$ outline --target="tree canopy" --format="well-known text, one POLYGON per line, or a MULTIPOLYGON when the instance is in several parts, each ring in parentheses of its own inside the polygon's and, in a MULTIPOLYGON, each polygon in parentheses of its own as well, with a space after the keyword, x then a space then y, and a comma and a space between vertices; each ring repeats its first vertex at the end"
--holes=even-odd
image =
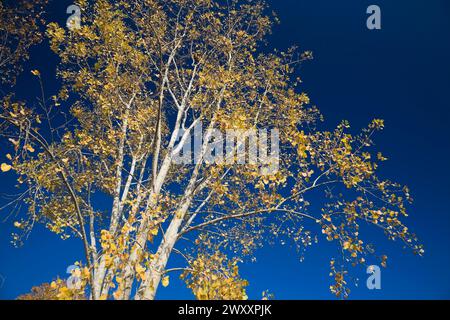
MULTIPOLYGON (((373 137, 384 128, 384 120, 374 119, 358 134, 353 133, 347 120, 331 131, 320 130, 322 116, 302 88, 298 66, 311 58, 313 53, 292 48, 286 52, 268 50, 264 43, 276 19, 263 1, 159 0, 118 1, 100 0, 77 0, 81 10, 81 27, 68 29, 53 22, 45 27, 51 49, 60 59, 57 74, 63 84, 49 100, 43 96, 35 108, 11 95, 3 97, 0 112, 0 133, 10 145, 1 168, 4 174, 15 173, 21 194, 9 204, 11 209, 27 208, 15 223, 18 232, 12 236, 18 244, 38 222, 63 238, 79 237, 85 256, 79 274, 84 289, 90 299, 154 299, 159 285, 170 286, 169 273, 178 272, 198 299, 245 299, 247 282, 239 276, 238 262, 251 260, 260 247, 278 242, 288 243, 300 256, 313 243, 325 240, 334 242, 339 249, 330 266, 335 282, 329 289, 338 297, 347 297, 346 275, 349 266, 365 265, 367 255, 374 255, 386 266, 387 256, 374 252, 371 242, 359 231, 362 223, 381 229, 389 239, 399 241, 419 255, 424 250, 404 223, 411 198, 409 188, 377 175, 379 164, 387 159, 374 146, 373 137), (264 164, 209 161, 210 143, 215 138, 212 131, 278 129, 280 144, 279 163, 276 171, 261 170, 264 164), (195 161, 182 164, 176 161, 200 122, 206 132, 195 161), (167 268, 172 254, 181 256, 186 263, 178 267, 167 268), (106 210, 100 202, 109 204, 106 210)), ((20 32, 18 42, 27 45, 2 45, 1 51, 14 57, 8 65, 17 66, 2 75, 2 81, 13 82, 13 73, 33 42, 20 32)), ((59 282, 57 298, 71 298, 75 293, 59 282)), ((44 88, 39 70, 32 70, 36 80, 44 88)))

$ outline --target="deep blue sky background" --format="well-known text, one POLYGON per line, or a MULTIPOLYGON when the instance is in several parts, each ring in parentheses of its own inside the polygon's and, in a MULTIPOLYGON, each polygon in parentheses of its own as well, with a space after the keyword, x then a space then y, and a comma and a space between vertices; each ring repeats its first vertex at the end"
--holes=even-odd
MULTIPOLYGON (((382 270, 382 290, 370 292, 365 285, 366 276, 362 268, 352 270, 352 274, 361 279, 359 287, 351 286, 353 299, 450 299, 450 233, 449 174, 450 136, 448 131, 450 78, 450 2, 445 0, 381 0, 375 1, 355 0, 351 1, 321 0, 274 0, 269 2, 281 19, 281 25, 277 26, 269 40, 269 47, 286 49, 293 44, 314 52, 315 59, 302 67, 303 87, 325 116, 325 127, 332 129, 342 119, 349 119, 355 131, 366 125, 374 117, 386 119, 386 129, 377 139, 377 145, 389 159, 382 167, 383 174, 401 183, 409 185, 415 198, 407 223, 419 236, 425 246, 425 256, 420 258, 402 249, 401 244, 387 242, 381 234, 369 230, 370 236, 389 257, 388 268, 382 270), (382 31, 369 31, 366 27, 366 8, 372 4, 380 5, 382 12, 382 31)), ((330 299, 329 258, 336 254, 336 248, 320 238, 319 244, 309 248, 304 263, 286 247, 268 247, 258 252, 258 262, 241 266, 242 276, 250 280, 249 298, 259 299, 263 290, 269 289, 279 299, 330 299)), ((64 277, 67 266, 82 258, 78 240, 62 241, 42 227, 37 227, 23 247, 15 250, 9 243, 13 219, 0 225, 0 298, 12 299, 29 290, 31 286, 50 281, 58 275, 64 277)), ((29 75, 31 69, 41 69, 49 93, 55 89, 55 58, 44 45, 32 50, 32 58, 19 82, 19 96, 31 99, 38 95, 39 88, 29 75)), ((170 287, 160 289, 159 299, 192 298, 191 293, 172 275, 170 287)), ((49 19, 64 23, 67 16, 64 11, 71 1, 59 0, 50 5, 49 19)), ((0 178, 0 192, 11 192, 12 175, 2 174, 0 178)), ((2 219, 8 212, 1 212, 2 219)))

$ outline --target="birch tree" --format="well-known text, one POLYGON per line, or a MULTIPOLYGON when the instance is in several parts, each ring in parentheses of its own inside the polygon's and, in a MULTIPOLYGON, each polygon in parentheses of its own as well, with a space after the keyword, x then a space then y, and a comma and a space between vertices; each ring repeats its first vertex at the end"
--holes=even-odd
MULTIPOLYGON (((424 250, 404 223, 411 198, 408 188, 377 176, 378 164, 387 159, 374 148, 373 136, 385 126, 382 120, 376 119, 356 135, 345 120, 332 131, 321 130, 322 116, 301 87, 297 66, 313 57, 311 52, 300 52, 296 47, 284 52, 269 50, 264 44, 276 18, 269 14, 264 1, 163 0, 112 1, 106 0, 80 1, 81 26, 70 30, 51 22, 46 31, 52 51, 59 56, 58 74, 63 86, 51 99, 42 98, 38 109, 8 98, 3 104, 0 113, 2 135, 10 142, 2 168, 3 174, 16 174, 21 195, 7 205, 20 219, 14 223, 19 231, 12 237, 19 243, 38 222, 63 238, 78 237, 84 253, 80 275, 84 290, 91 299, 154 299, 159 287, 170 285, 170 276, 178 273, 198 299, 245 299, 247 282, 239 276, 239 263, 253 260, 259 247, 285 242, 301 257, 307 248, 322 241, 333 241, 338 249, 336 258, 331 259, 331 272, 335 281, 330 290, 338 296, 347 296, 346 273, 351 266, 364 266, 369 255, 386 265, 387 257, 374 252, 372 243, 359 232, 360 223, 372 225, 392 240, 396 240, 420 255, 424 250), (210 161, 211 141, 221 144, 212 131, 279 129, 280 150, 278 170, 268 172, 261 163, 242 164, 237 161, 210 161), (177 161, 200 123, 203 127, 203 138, 195 153, 195 160, 185 164, 177 161), (173 255, 180 255, 183 265, 171 265, 173 255)), ((58 283, 59 299, 71 298, 71 291, 58 283)), ((43 87, 39 70, 32 73, 43 87)))

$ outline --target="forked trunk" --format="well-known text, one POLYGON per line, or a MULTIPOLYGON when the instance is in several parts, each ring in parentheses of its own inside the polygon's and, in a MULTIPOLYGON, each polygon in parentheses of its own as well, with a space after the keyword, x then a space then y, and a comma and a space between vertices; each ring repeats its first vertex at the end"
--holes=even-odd
POLYGON ((171 222, 167 230, 164 238, 159 247, 154 259, 151 263, 149 269, 150 273, 148 278, 143 282, 135 296, 135 300, 152 300, 154 299, 163 274, 170 256, 170 255, 177 240, 178 234, 179 229, 184 218, 177 216, 175 216, 171 222))

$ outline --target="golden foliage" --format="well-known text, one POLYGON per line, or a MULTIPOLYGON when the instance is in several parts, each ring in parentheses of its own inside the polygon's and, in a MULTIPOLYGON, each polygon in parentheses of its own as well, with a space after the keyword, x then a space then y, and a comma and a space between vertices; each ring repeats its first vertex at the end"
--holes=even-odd
POLYGON ((186 282, 189 288, 191 289, 198 300, 244 300, 248 299, 245 289, 248 285, 247 281, 240 278, 239 273, 238 260, 228 260, 225 255, 217 251, 213 255, 201 254, 194 260, 190 264, 190 270, 183 273, 182 277, 186 282))

